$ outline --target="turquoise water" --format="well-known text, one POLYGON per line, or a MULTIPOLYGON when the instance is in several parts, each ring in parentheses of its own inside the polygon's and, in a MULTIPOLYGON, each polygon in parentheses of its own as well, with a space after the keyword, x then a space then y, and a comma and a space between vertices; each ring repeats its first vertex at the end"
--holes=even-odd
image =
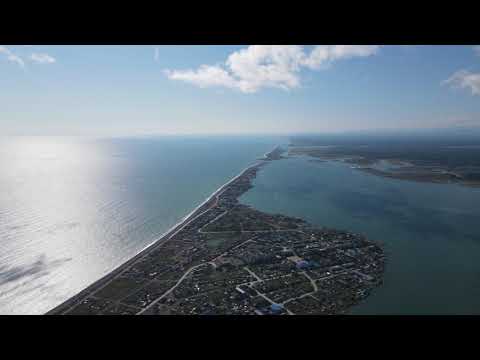
POLYGON ((0 314, 39 314, 44 313, 75 294, 133 256, 179 221, 218 188, 279 142, 279 138, 209 137, 172 137, 139 139, 93 140, 53 137, 0 138, 0 269, 0 314))
POLYGON ((310 162, 305 158, 291 158, 271 163, 262 169, 254 182, 255 187, 241 198, 243 202, 264 211, 300 217, 316 225, 337 228, 365 234, 368 238, 383 243, 388 257, 384 282, 365 302, 351 309, 353 314, 480 314, 480 190, 456 185, 418 183, 384 178, 364 173, 339 162, 310 162))

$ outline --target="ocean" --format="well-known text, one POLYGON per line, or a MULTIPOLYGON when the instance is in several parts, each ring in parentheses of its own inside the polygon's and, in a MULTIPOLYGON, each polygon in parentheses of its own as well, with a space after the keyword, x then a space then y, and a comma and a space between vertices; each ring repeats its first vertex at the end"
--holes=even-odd
POLYGON ((177 223, 218 188, 284 139, 264 137, 215 137, 158 137, 130 139, 88 139, 57 137, 16 137, 0 139, 0 253, 0 314, 42 314, 74 295, 135 255, 177 223))

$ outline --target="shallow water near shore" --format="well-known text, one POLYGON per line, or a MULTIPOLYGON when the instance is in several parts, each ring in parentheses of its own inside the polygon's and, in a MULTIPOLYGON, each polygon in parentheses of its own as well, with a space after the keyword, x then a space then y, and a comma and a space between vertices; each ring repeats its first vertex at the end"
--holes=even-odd
POLYGON ((378 177, 351 168, 347 165, 335 161, 313 162, 303 156, 272 162, 261 170, 254 181, 254 188, 241 198, 242 202, 263 211, 301 217, 314 225, 341 229, 364 234, 370 239, 384 244, 387 257, 384 284, 375 291, 362 303, 352 308, 350 314, 480 314, 480 227, 478 223, 480 216, 480 189, 463 187, 458 185, 419 183, 378 177))
POLYGON ((63 302, 129 259, 157 239, 201 203, 217 189, 277 144, 279 138, 257 137, 166 137, 135 139, 94 140, 54 137, 0 138, 0 276, 0 314, 42 314, 63 302))

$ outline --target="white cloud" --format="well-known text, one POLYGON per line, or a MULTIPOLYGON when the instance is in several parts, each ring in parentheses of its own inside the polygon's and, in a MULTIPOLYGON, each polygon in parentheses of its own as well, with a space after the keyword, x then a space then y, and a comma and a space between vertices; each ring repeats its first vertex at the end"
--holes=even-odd
POLYGON ((23 68, 25 67, 25 63, 24 63, 23 59, 16 55, 8 48, 4 46, 0 46, 0 54, 2 54, 6 55, 8 61, 14 62, 23 68))
POLYGON ((376 45, 339 45, 315 46, 311 52, 307 53, 304 47, 299 45, 254 45, 231 53, 225 62, 217 65, 202 65, 196 70, 189 69, 185 70, 166 70, 165 73, 169 79, 185 81, 203 88, 218 86, 239 90, 245 93, 252 93, 264 88, 278 88, 287 90, 299 87, 301 83, 300 72, 303 67, 316 70, 337 60, 358 57, 364 57, 376 54, 380 47, 376 45))
POLYGON ((221 86, 226 87, 233 88, 237 87, 236 81, 229 75, 227 71, 217 66, 202 65, 198 70, 184 70, 180 71, 176 70, 164 70, 167 77, 173 80, 180 80, 191 83, 203 88, 211 86, 221 86))
MULTIPOLYGON (((17 64, 23 68, 26 66, 25 61, 20 56, 16 54, 9 48, 5 46, 0 46, 0 55, 3 54, 6 56, 7 60, 17 64)), ((44 64, 48 64, 55 63, 56 59, 49 55, 45 53, 32 53, 27 59, 33 62, 44 64)), ((24 45, 21 47, 33 47, 30 45, 24 45)))
POLYGON ((347 59, 355 57, 367 57, 376 54, 381 47, 377 45, 326 45, 324 46, 316 46, 309 56, 304 60, 305 65, 313 69, 318 69, 325 65, 327 65, 337 60, 343 59, 347 59))
POLYGON ((30 57, 31 60, 37 63, 42 64, 48 64, 55 63, 56 61, 56 59, 49 55, 45 53, 32 53, 30 57))
POLYGON ((456 72, 448 79, 443 82, 457 88, 469 89, 473 95, 480 95, 480 73, 473 73, 469 71, 465 70, 461 70, 456 72))
POLYGON ((154 49, 154 60, 157 61, 159 60, 159 49, 160 48, 156 47, 154 49))

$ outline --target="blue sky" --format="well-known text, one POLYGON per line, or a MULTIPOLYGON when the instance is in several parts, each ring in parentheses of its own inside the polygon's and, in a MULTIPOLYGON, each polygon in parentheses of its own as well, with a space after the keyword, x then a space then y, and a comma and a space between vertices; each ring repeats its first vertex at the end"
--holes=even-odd
POLYGON ((5 135, 58 135, 129 136, 162 134, 265 133, 332 132, 355 130, 454 127, 459 126, 480 126, 480 49, 472 46, 248 46, 153 46, 0 46, 0 134, 5 135))

